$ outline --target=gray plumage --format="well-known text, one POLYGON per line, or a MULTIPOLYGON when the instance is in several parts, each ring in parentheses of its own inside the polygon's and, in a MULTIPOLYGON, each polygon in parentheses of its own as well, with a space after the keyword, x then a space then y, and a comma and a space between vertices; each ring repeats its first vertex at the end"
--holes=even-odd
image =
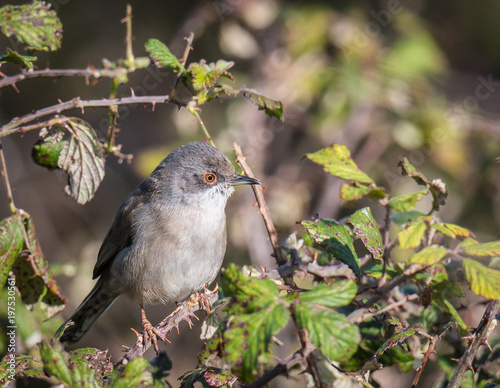
POLYGON ((226 227, 225 208, 227 200, 237 184, 259 184, 257 180, 235 174, 235 168, 221 151, 205 143, 194 142, 179 147, 160 163, 150 176, 136 187, 129 195, 119 209, 99 251, 93 274, 94 279, 99 278, 94 288, 70 318, 75 323, 62 334, 61 341, 71 343, 78 341, 98 318, 113 302, 120 295, 125 295, 142 306, 155 303, 181 302, 213 281, 221 267, 226 247, 226 227))

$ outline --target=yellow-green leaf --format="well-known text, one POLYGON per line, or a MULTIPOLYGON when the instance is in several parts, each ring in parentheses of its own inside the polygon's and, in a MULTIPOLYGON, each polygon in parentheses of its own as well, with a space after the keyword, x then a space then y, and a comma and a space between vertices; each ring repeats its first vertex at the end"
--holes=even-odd
POLYGON ((500 271, 487 267, 475 260, 471 259, 465 259, 463 262, 463 266, 467 280, 468 280, 470 288, 473 292, 486 298, 500 300, 500 271))
POLYGON ((418 247, 421 243, 425 233, 426 229, 426 224, 421 221, 417 221, 412 223, 405 229, 399 232, 398 237, 399 243, 401 248, 405 249, 418 247))
POLYGON ((177 57, 173 55, 166 45, 160 41, 156 39, 149 39, 145 45, 146 51, 150 53, 150 55, 154 62, 156 66, 160 68, 164 67, 168 67, 172 68, 176 72, 185 72, 184 66, 180 62, 177 57))
POLYGON ((489 257, 500 256, 500 241, 487 242, 489 243, 477 244, 471 245, 464 247, 464 252, 468 255, 478 257, 489 257))
POLYGON ((377 224, 372 215, 371 210, 368 206, 355 212, 348 220, 353 226, 353 231, 363 243, 368 250, 373 256, 374 259, 381 259, 384 249, 381 235, 377 224))
POLYGON ((414 208, 416 203, 421 199, 423 195, 427 194, 430 191, 426 190, 421 190, 421 191, 409 194, 402 195, 393 197, 389 200, 389 205, 394 211, 401 212, 405 212, 410 210, 414 208))
POLYGON ((446 248, 439 246, 434 245, 426 247, 411 257, 411 262, 420 264, 425 265, 432 265, 437 263, 441 260, 446 256, 447 252, 446 248))
POLYGON ((323 166, 325 171, 340 178, 357 182, 369 184, 373 183, 373 181, 368 175, 361 171, 351 158, 349 151, 345 145, 334 144, 330 147, 325 148, 314 153, 306 154, 307 158, 323 166))

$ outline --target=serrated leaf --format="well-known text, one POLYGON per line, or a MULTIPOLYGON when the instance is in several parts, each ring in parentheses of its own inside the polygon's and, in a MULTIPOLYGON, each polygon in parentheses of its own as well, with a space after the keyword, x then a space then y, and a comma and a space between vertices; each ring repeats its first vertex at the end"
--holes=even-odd
POLYGON ((235 62, 228 62, 220 59, 216 64, 213 63, 207 64, 203 59, 198 63, 191 63, 188 69, 192 76, 192 83, 195 90, 199 91, 205 89, 209 89, 214 86, 221 76, 231 79, 234 83, 234 78, 227 70, 233 66, 235 62))
POLYGON ((378 358, 389 349, 390 349, 399 344, 416 333, 416 327, 409 327, 398 332, 393 335, 387 340, 384 343, 375 353, 372 358, 378 358))
POLYGON ((40 356, 44 364, 43 369, 48 375, 53 377, 71 387, 95 388, 97 385, 95 378, 94 372, 89 366, 87 362, 83 362, 76 364, 69 365, 69 354, 65 352, 61 345, 56 343, 52 346, 44 341, 39 345, 40 352, 40 356))
POLYGON ((434 245, 426 247, 411 257, 410 261, 413 263, 416 263, 429 266, 437 263, 443 259, 447 255, 447 251, 445 247, 439 246, 434 245))
POLYGON ((317 305, 328 307, 337 307, 349 304, 356 295, 357 291, 356 283, 352 280, 343 280, 341 281, 337 281, 331 284, 320 284, 312 289, 300 294, 300 301, 317 305))
POLYGON ((23 220, 19 215, 14 215, 0 221, 0 284, 4 285, 6 282, 13 265, 21 252, 24 248, 25 244, 24 239, 24 225, 23 220))
POLYGON ((448 228, 443 224, 438 223, 434 223, 429 225, 434 229, 436 230, 445 236, 455 239, 456 238, 456 234, 451 230, 448 228))
POLYGON ((347 201, 353 201, 358 200, 366 196, 368 196, 370 199, 377 200, 384 198, 386 195, 385 189, 383 188, 372 185, 369 186, 357 183, 358 182, 351 182, 342 184, 340 190, 340 199, 347 201))
POLYGON ((399 243, 402 249, 414 248, 418 247, 422 242, 427 227, 425 223, 420 221, 416 221, 409 224, 407 228, 400 231, 398 235, 399 243))
POLYGON ((358 327, 350 322, 346 317, 338 312, 318 307, 312 304, 303 302, 296 305, 294 311, 295 316, 298 326, 307 330, 308 335, 312 343, 327 357, 333 361, 345 362, 353 356, 357 349, 361 339, 358 327))
POLYGON ((470 288, 473 292, 488 299, 500 300, 500 271, 487 267, 475 260, 471 259, 464 259, 462 263, 470 288))
POLYGON ((374 259, 382 259, 383 251, 384 249, 381 235, 377 224, 372 215, 371 210, 368 206, 355 212, 347 221, 353 225, 353 231, 363 243, 367 249, 373 256, 374 259))
POLYGON ((33 222, 31 218, 25 218, 23 222, 28 243, 28 246, 24 245, 23 252, 18 257, 12 267, 14 273, 16 278, 16 285, 21 295, 23 302, 29 307, 39 302, 40 298, 45 305, 42 307, 47 308, 46 313, 47 317, 53 316, 64 308, 66 301, 52 273, 48 264, 44 258, 36 233, 33 222))
POLYGON ((451 231, 458 237, 468 238, 469 237, 474 237, 473 233, 467 229, 457 225, 449 223, 444 223, 443 225, 451 231))
POLYGON ((62 25, 55 11, 50 10, 51 5, 41 1, 33 1, 32 3, 19 6, 6 5, 0 9, 0 27, 3 33, 9 37, 13 35, 23 44, 27 45, 29 49, 46 51, 51 50, 56 50, 61 47, 62 33, 62 25))
POLYGON ((204 386, 213 387, 220 387, 229 386, 236 381, 237 377, 233 375, 229 372, 219 368, 202 366, 192 371, 188 372, 178 379, 182 381, 181 382, 180 388, 189 388, 193 387, 195 382, 201 382, 204 386))
POLYGON ((268 116, 277 118, 281 121, 285 120, 284 119, 283 112, 283 107, 282 102, 277 100, 273 100, 264 96, 255 90, 251 89, 243 88, 238 92, 248 99, 257 106, 259 110, 263 110, 268 116))
POLYGON ((116 369, 107 386, 109 388, 118 388, 141 387, 149 387, 153 385, 153 380, 151 372, 148 369, 150 365, 146 359, 142 357, 138 357, 129 362, 123 369, 116 369))
POLYGON ((359 278, 361 275, 358 261, 358 257, 354 249, 351 237, 345 226, 342 225, 333 220, 320 220, 316 221, 302 221, 301 224, 303 226, 314 241, 329 253, 339 260, 346 264, 354 273, 359 278))
POLYGON ((391 214, 390 217, 391 221, 392 221, 401 226, 410 222, 414 222, 420 219, 425 216, 425 214, 419 211, 408 211, 406 212, 399 212, 391 214))
POLYGON ((232 370, 245 381, 250 381, 254 378, 259 360, 267 357, 271 354, 270 349, 273 335, 277 334, 287 323, 289 319, 289 313, 285 305, 276 301, 273 303, 269 303, 260 310, 252 313, 232 317, 229 322, 228 327, 224 334, 226 359, 233 364, 232 370))
POLYGON ((20 54, 15 51, 11 50, 10 48, 6 48, 6 51, 0 55, 0 64, 5 63, 12 63, 18 65, 22 68, 26 70, 33 69, 33 64, 32 62, 37 60, 37 57, 31 56, 25 56, 20 54))
POLYGON ((462 334, 468 333, 468 328, 457 311, 454 307, 441 293, 433 292, 432 297, 432 301, 444 311, 450 314, 457 325, 460 329, 462 334))
POLYGON ((66 193, 75 199, 79 204, 83 204, 92 199, 95 193, 104 177, 105 171, 104 167, 105 161, 95 132, 91 126, 86 122, 77 118, 70 118, 62 122, 62 127, 68 131, 70 135, 69 140, 65 142, 58 161, 58 167, 67 172, 69 182, 65 189, 66 193))
POLYGON ((421 190, 421 191, 409 194, 402 195, 393 197, 391 197, 389 201, 389 205, 394 211, 401 212, 405 212, 413 209, 418 201, 421 200, 422 196, 427 194, 430 191, 426 190, 421 190))
POLYGON ((479 257, 489 257, 500 256, 500 240, 491 242, 466 246, 463 249, 465 254, 472 256, 479 257))
POLYGON ((349 151, 345 145, 336 144, 318 151, 314 153, 306 154, 307 158, 323 166, 325 171, 342 179, 369 184, 373 183, 372 179, 357 167, 355 163, 351 158, 349 151))
POLYGON ((173 55, 166 45, 160 41, 156 39, 149 39, 145 45, 146 51, 150 53, 150 55, 154 62, 156 66, 160 68, 164 67, 168 67, 172 68, 176 73, 178 72, 185 73, 185 69, 177 57, 173 55))

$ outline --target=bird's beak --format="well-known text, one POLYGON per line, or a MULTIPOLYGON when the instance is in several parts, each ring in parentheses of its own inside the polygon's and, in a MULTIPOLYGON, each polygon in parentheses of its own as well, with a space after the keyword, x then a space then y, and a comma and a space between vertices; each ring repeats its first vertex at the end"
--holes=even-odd
POLYGON ((259 185, 262 183, 258 180, 250 177, 237 174, 234 174, 230 180, 230 184, 234 186, 239 185, 259 185))

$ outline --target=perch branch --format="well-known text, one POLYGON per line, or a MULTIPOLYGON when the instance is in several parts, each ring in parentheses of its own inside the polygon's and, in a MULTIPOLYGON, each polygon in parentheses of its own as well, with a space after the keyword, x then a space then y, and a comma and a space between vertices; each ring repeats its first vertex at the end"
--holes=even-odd
MULTIPOLYGON (((263 218, 273 250, 273 254, 279 267, 284 264, 286 264, 286 260, 283 255, 279 241, 278 235, 270 214, 269 209, 265 201, 262 187, 257 185, 252 185, 252 188, 256 197, 260 212, 263 218)), ((254 176, 252 170, 246 161, 246 158, 243 154, 240 146, 234 142, 233 147, 238 163, 246 175, 253 178, 254 176)))

